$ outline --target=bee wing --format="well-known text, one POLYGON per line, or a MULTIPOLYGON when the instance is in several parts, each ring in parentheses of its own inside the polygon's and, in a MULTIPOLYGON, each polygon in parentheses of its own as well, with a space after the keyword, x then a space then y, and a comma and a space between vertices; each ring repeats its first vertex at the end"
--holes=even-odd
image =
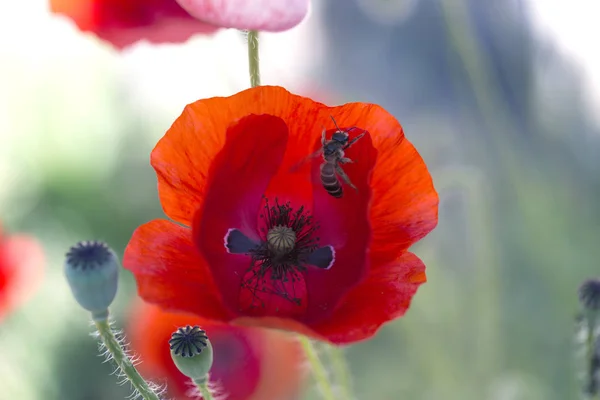
POLYGON ((323 150, 322 148, 308 156, 292 166, 290 169, 291 174, 292 173, 297 172, 303 165, 309 161, 322 155, 323 154, 323 150))

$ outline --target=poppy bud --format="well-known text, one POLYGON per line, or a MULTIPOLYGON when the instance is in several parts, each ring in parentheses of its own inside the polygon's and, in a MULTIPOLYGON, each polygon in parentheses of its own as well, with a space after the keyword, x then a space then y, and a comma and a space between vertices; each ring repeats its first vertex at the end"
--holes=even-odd
POLYGON ((115 253, 105 243, 97 241, 82 241, 73 246, 67 254, 64 267, 66 277, 76 301, 85 309, 91 312, 94 320, 105 320, 108 316, 108 308, 116 296, 119 274, 118 259, 115 253))
POLYGON ((197 383, 205 383, 213 363, 213 349, 205 331, 198 326, 193 326, 187 325, 186 327, 180 328, 172 334, 169 343, 172 359, 179 370, 185 375, 197 383))
POLYGON ((589 279, 584 281, 579 288, 579 300, 581 304, 585 310, 594 312, 600 310, 600 279, 589 279))

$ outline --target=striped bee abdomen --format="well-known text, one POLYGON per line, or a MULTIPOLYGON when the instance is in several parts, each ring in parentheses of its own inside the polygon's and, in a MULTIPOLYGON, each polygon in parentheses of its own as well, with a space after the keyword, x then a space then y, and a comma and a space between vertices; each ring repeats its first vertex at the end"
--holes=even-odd
POLYGON ((335 164, 326 162, 324 162, 320 168, 320 176, 321 182, 326 191, 332 196, 337 198, 341 198, 343 193, 341 184, 336 174, 335 168, 335 164))

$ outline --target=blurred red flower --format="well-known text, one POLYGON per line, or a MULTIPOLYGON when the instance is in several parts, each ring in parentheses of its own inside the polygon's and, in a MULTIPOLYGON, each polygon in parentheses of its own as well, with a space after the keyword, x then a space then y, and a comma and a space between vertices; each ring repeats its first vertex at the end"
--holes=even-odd
MULTIPOLYGON (((154 220, 137 228, 126 248, 123 263, 135 275, 141 297, 168 310, 186 311, 210 319, 245 325, 259 325, 291 330, 334 343, 347 343, 369 338, 383 324, 404 314, 419 285, 426 281, 424 264, 407 249, 437 225, 438 197, 426 166, 394 117, 375 104, 353 103, 332 107, 292 94, 280 87, 264 86, 246 90, 230 97, 200 100, 187 106, 152 152, 151 163, 157 172, 159 196, 165 213, 176 222, 154 220), (321 147, 321 134, 325 124, 332 126, 331 116, 353 138, 365 133, 345 154, 355 162, 342 166, 357 190, 345 185, 341 199, 328 194, 320 180, 319 171, 323 157, 314 157, 299 170, 295 166, 321 147)), ((328 129, 328 140, 337 129, 328 129)))
POLYGON ((50 0, 50 10, 55 13, 65 15, 74 21, 80 30, 93 33, 102 39, 108 41, 118 48, 123 48, 144 39, 154 43, 183 42, 196 33, 202 33, 207 34, 216 31, 218 27, 198 20, 189 15, 175 0, 50 0))
POLYGON ((165 312, 156 306, 141 302, 137 302, 131 311, 127 329, 132 349, 142 360, 138 367, 143 375, 160 383, 167 383, 168 394, 176 399, 194 398, 186 395, 192 387, 190 380, 179 371, 171 359, 168 341, 171 335, 178 327, 188 325, 198 325, 206 331, 213 346, 214 354, 214 362, 210 374, 210 381, 217 384, 228 400, 262 400, 269 399, 290 400, 298 398, 304 374, 303 369, 304 360, 301 347, 292 337, 282 332, 250 327, 240 327, 208 321, 194 315, 165 312))
POLYGON ((43 273, 44 257, 41 247, 35 239, 24 235, 4 236, 0 224, 0 321, 2 321, 6 315, 24 302, 33 294, 40 284, 43 273))
POLYGON ((246 0, 176 0, 180 5, 199 20, 223 27, 240 29, 270 31, 274 32, 287 30, 299 24, 307 15, 309 7, 309 0, 254 0, 250 1, 246 0))

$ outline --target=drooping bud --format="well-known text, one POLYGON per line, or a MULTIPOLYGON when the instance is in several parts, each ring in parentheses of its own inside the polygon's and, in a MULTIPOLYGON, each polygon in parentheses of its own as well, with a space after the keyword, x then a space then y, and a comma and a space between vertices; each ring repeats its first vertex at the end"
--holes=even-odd
POLYGON ((198 326, 188 326, 180 328, 172 334, 169 343, 172 358, 175 364, 182 373, 196 382, 204 382, 207 378, 213 363, 213 349, 205 331, 198 326))
POLYGON ((595 312, 600 310, 600 279, 588 279, 581 284, 578 294, 580 303, 585 310, 595 312))
POLYGON ((119 262, 115 252, 104 243, 97 241, 83 241, 78 243, 70 249, 66 256, 64 267, 66 277, 74 297, 81 307, 91 312, 93 320, 105 320, 108 316, 108 308, 113 301, 117 293, 119 272, 119 262))

